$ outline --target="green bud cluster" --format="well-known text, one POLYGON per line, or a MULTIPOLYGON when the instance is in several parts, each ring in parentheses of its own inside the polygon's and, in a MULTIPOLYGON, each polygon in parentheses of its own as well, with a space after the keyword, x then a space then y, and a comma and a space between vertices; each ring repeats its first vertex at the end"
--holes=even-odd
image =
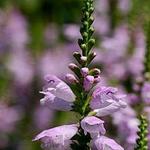
POLYGON ((136 141, 136 145, 135 150, 148 150, 148 138, 147 140, 148 128, 147 130, 148 126, 148 123, 146 117, 145 117, 141 115, 139 119, 140 121, 140 125, 138 126, 139 130, 137 134, 138 134, 138 139, 136 141))
MULTIPOLYGON (((69 66, 70 70, 74 73, 77 80, 77 82, 75 82, 72 84, 70 86, 72 90, 76 95, 76 101, 74 102, 73 111, 77 112, 83 116, 89 113, 90 110, 87 103, 88 103, 89 99, 88 96, 88 92, 86 91, 85 90, 83 86, 84 82, 84 77, 81 73, 81 69, 85 67, 88 68, 88 66, 92 61, 95 58, 96 54, 92 49, 95 43, 95 39, 92 36, 94 32, 94 29, 92 25, 94 21, 94 19, 92 15, 94 10, 93 1, 94 0, 84 0, 82 11, 81 27, 80 28, 81 37, 78 41, 79 46, 81 50, 81 53, 79 52, 78 51, 73 53, 73 55, 76 60, 78 64, 71 63, 69 66)), ((96 77, 96 73, 97 73, 97 77, 98 76, 100 72, 99 69, 97 69, 98 73, 96 72, 91 70, 91 72, 89 68, 89 75, 91 75, 94 77, 96 77)), ((93 86, 95 86, 95 83, 93 83, 93 86)))
MULTIPOLYGON (((78 40, 78 43, 82 51, 82 56, 88 57, 87 58, 88 64, 94 59, 92 58, 96 56, 95 55, 91 50, 95 43, 95 39, 93 38, 92 37, 92 36, 94 32, 94 27, 93 29, 92 25, 94 21, 94 19, 92 15, 92 14, 94 10, 93 4, 93 0, 84 0, 84 7, 82 8, 83 16, 81 20, 82 24, 80 30, 80 31, 82 38, 78 40)), ((74 55, 74 56, 77 60, 78 62, 79 60, 79 58, 76 58, 79 56, 74 55)))

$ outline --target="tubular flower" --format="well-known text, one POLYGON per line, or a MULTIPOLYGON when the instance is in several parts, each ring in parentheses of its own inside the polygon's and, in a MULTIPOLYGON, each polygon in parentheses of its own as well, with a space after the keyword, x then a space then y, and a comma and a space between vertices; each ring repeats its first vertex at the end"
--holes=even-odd
POLYGON ((93 146, 93 150, 124 150, 124 148, 123 148, 117 143, 112 139, 109 138, 104 136, 102 136, 98 137, 98 138, 93 140, 92 142, 93 146))
POLYGON ((125 95, 120 94, 116 93, 118 92, 118 89, 117 88, 109 87, 101 87, 97 88, 93 93, 92 98, 90 105, 91 108, 94 109, 94 112, 98 113, 95 115, 99 116, 103 116, 114 113, 115 112, 121 109, 126 107, 127 104, 122 100, 125 98, 125 95))
POLYGON ((52 109, 60 110, 64 111, 71 110, 71 106, 72 106, 75 99, 75 96, 69 86, 64 82, 55 76, 52 76, 50 75, 45 78, 47 83, 46 82, 46 86, 43 89, 43 91, 39 92, 45 95, 43 99, 39 100, 41 101, 41 104, 45 105, 52 109))
POLYGON ((107 132, 106 131, 104 127, 104 121, 96 117, 92 116, 88 117, 85 117, 81 122, 81 126, 84 130, 85 135, 88 133, 86 132, 90 133, 91 137, 96 137, 102 135, 103 135, 107 132))
POLYGON ((77 133, 78 129, 77 125, 75 124, 71 124, 73 125, 65 125, 57 127, 51 129, 45 130, 36 136, 34 140, 33 138, 33 141, 41 140, 43 144, 42 143, 42 148, 50 150, 69 150, 70 148, 71 141, 70 139, 77 133))

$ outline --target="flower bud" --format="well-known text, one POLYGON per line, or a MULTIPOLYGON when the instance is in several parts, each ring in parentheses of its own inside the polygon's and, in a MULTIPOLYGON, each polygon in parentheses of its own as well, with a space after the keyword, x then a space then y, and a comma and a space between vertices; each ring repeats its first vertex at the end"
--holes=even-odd
POLYGON ((86 50, 86 44, 81 44, 80 46, 82 50, 86 50))
POLYGON ((74 84, 78 82, 77 80, 73 74, 67 74, 65 77, 66 81, 70 84, 74 84))
POLYGON ((88 47, 90 51, 91 49, 94 45, 95 43, 95 39, 90 39, 88 43, 88 47))
POLYGON ((94 32, 94 28, 92 27, 90 27, 89 30, 89 36, 91 37, 94 32))
POLYGON ((74 58, 78 61, 79 64, 80 62, 81 54, 78 52, 74 52, 73 54, 74 58))
POLYGON ((91 7, 90 8, 89 12, 92 13, 93 13, 94 9, 95 8, 91 7))
POLYGON ((70 63, 69 66, 70 69, 73 70, 79 67, 75 64, 74 63, 70 63))
POLYGON ((94 21, 94 19, 92 15, 89 20, 90 26, 94 21))
POLYGON ((96 52, 91 52, 88 57, 87 64, 90 64, 92 60, 96 57, 96 52))
POLYGON ((89 75, 85 77, 84 80, 83 86, 85 90, 85 91, 89 91, 92 87, 94 82, 94 77, 90 75, 89 75))
POLYGON ((83 77, 86 77, 88 75, 89 71, 90 70, 86 67, 82 68, 81 69, 81 73, 83 77))
POLYGON ((70 62, 69 67, 80 79, 81 76, 80 69, 76 64, 72 63, 71 64, 70 62))
POLYGON ((87 61, 87 57, 85 56, 81 56, 80 60, 81 58, 81 65, 85 66, 83 65, 85 65, 87 61))

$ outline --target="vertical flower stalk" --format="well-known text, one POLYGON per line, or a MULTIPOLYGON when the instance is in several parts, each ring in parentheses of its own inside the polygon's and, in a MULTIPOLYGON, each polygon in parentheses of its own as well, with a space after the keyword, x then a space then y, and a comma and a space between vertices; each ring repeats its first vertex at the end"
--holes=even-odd
POLYGON ((77 78, 77 82, 72 84, 71 87, 75 94, 76 92, 76 100, 74 103, 73 110, 79 113, 83 116, 85 116, 89 111, 88 105, 88 101, 91 100, 88 98, 88 94, 90 90, 94 85, 100 77, 99 78, 100 71, 99 69, 95 69, 89 70, 88 66, 94 58, 96 55, 92 50, 93 45, 94 47, 95 41, 95 40, 92 36, 94 32, 94 28, 92 26, 94 19, 92 15, 92 14, 94 10, 93 4, 93 0, 84 0, 84 7, 82 8, 83 16, 81 21, 82 23, 80 30, 80 32, 82 37, 83 38, 78 40, 78 43, 81 49, 82 53, 76 52, 73 54, 75 58, 78 63, 78 65, 71 63, 69 66, 69 67, 75 74, 77 78))
POLYGON ((94 9, 93 4, 93 0, 84 0, 84 5, 82 10, 83 14, 82 21, 81 19, 82 24, 80 30, 82 38, 78 40, 79 45, 81 49, 81 53, 77 51, 73 55, 77 62, 78 63, 70 63, 69 66, 70 70, 75 74, 66 74, 66 80, 69 86, 64 82, 52 74, 45 77, 46 85, 40 93, 44 94, 44 98, 41 99, 41 104, 47 106, 52 109, 63 111, 73 111, 80 114, 81 116, 79 123, 71 125, 65 125, 46 130, 42 132, 34 138, 34 141, 41 140, 43 144, 42 146, 44 149, 63 150, 70 150, 68 149, 77 150, 88 150, 92 149, 97 150, 104 150, 108 149, 115 150, 123 150, 123 148, 112 139, 105 136, 106 131, 104 127, 104 121, 100 119, 100 117, 108 115, 118 111, 126 107, 126 103, 124 101, 125 95, 119 94, 117 88, 99 86, 94 89, 94 88, 100 81, 100 70, 97 68, 89 68, 90 64, 96 55, 96 54, 92 49, 95 43, 95 40, 92 36, 94 32, 94 28, 92 26, 94 19, 92 15, 94 9))
POLYGON ((145 117, 141 115, 139 119, 140 121, 139 129, 138 134, 139 137, 136 141, 137 144, 136 145, 135 150, 148 150, 148 138, 147 140, 148 128, 147 130, 148 126, 148 125, 146 117, 145 117))

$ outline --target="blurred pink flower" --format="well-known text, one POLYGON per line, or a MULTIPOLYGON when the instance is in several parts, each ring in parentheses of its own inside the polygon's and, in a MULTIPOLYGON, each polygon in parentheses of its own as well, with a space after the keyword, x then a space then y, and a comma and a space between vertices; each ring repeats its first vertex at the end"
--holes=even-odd
POLYGON ((118 112, 114 113, 113 116, 113 121, 115 125, 117 125, 119 137, 122 142, 123 142, 125 147, 126 147, 127 150, 131 150, 134 149, 135 144, 137 137, 137 133, 138 129, 139 121, 136 117, 136 112, 129 106, 125 109, 123 109, 118 112))
POLYGON ((12 107, 8 107, 6 104, 0 103, 0 130, 1 134, 4 133, 9 133, 13 131, 14 129, 15 131, 15 126, 17 122, 17 120, 18 122, 21 116, 20 113, 17 109, 14 108, 16 107, 10 106, 12 107))
POLYGON ((63 32, 64 30, 64 34, 67 38, 67 39, 72 41, 76 40, 80 37, 79 26, 75 24, 66 24, 64 27, 63 32))
POLYGON ((118 3, 118 7, 124 15, 125 14, 126 14, 130 11, 131 7, 132 1, 128 0, 119 0, 118 3))
POLYGON ((69 70, 66 66, 68 66, 68 65, 71 61, 69 52, 68 52, 65 50, 61 48, 60 48, 59 52, 58 50, 51 51, 44 53, 39 62, 38 67, 38 71, 41 76, 42 77, 46 75, 47 74, 54 74, 59 77, 61 77, 65 76, 66 73, 70 71, 69 70))
POLYGON ((149 82, 145 82, 142 88, 142 96, 143 100, 146 104, 150 104, 150 83, 149 82))
POLYGON ((52 122, 54 116, 54 112, 46 107, 40 106, 38 106, 35 110, 33 116, 33 121, 35 122, 33 122, 36 128, 39 129, 44 129, 48 127, 52 122))
POLYGON ((13 10, 9 15, 9 17, 6 28, 8 36, 9 36, 8 40, 9 40, 11 48, 15 50, 16 49, 20 49, 24 48, 24 47, 27 43, 29 39, 27 32, 27 23, 25 19, 18 10, 13 10))
POLYGON ((31 82, 33 78, 34 73, 34 69, 31 57, 29 56, 29 52, 28 54, 25 50, 22 50, 18 51, 13 51, 9 57, 10 57, 6 65, 6 66, 12 74, 14 79, 15 80, 17 84, 26 85, 30 83, 31 83, 31 82))

